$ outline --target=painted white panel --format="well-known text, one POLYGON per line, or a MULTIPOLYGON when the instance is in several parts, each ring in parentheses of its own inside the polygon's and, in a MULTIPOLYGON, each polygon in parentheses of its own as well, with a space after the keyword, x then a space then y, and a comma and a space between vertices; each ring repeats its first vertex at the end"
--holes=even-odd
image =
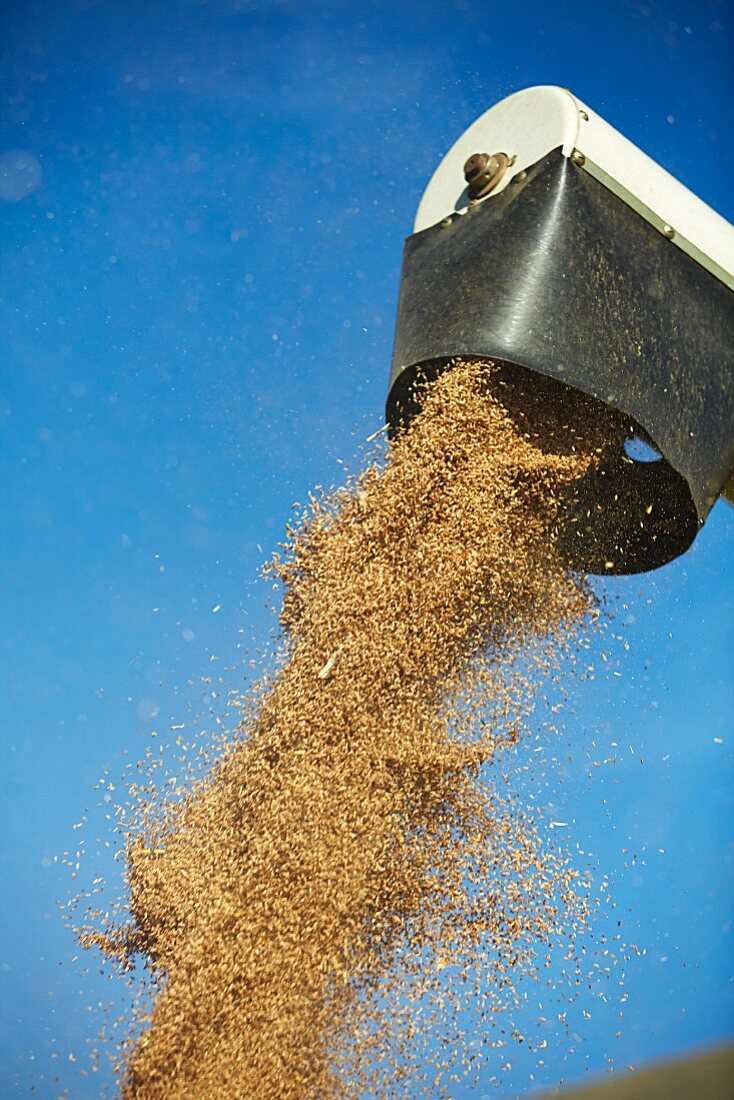
POLYGON ((415 232, 437 223, 453 212, 463 213, 468 207, 469 199, 462 168, 471 153, 504 153, 516 159, 494 191, 482 201, 489 201, 509 184, 513 177, 559 146, 566 157, 572 156, 579 169, 587 171, 669 238, 672 246, 680 248, 734 290, 734 227, 567 90, 552 86, 539 86, 512 94, 483 114, 461 136, 439 164, 419 204, 415 222, 415 232))
POLYGON ((470 203, 464 179, 463 165, 473 152, 503 152, 517 160, 491 195, 499 193, 516 173, 535 163, 553 149, 563 146, 566 156, 574 149, 578 130, 578 109, 572 95, 563 89, 551 86, 539 86, 515 93, 497 104, 477 119, 458 139, 438 166, 425 192, 418 208, 414 228, 416 232, 435 224, 454 211, 464 211, 470 203))

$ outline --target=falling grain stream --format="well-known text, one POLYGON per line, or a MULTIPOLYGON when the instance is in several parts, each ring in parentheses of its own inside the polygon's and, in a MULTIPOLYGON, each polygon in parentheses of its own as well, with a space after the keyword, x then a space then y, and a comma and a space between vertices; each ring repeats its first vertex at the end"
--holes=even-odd
POLYGON ((470 1001, 482 1035, 492 1043, 492 1022, 524 973, 537 971, 560 931, 585 920, 585 895, 566 857, 549 849, 528 815, 502 796, 493 764, 523 733, 539 682, 563 675, 563 663, 593 616, 594 598, 586 582, 563 567, 554 535, 560 492, 592 462, 593 447, 546 448, 505 405, 489 364, 459 364, 432 384, 422 412, 381 459, 343 488, 313 502, 269 569, 284 591, 281 618, 288 658, 218 763, 175 804, 150 816, 127 836, 128 926, 82 932, 85 944, 148 963, 153 989, 149 1017, 121 1062, 120 1089, 124 1098, 300 1098, 442 1095, 440 1082, 478 1067, 487 1050, 465 1033, 461 1007, 470 1001))

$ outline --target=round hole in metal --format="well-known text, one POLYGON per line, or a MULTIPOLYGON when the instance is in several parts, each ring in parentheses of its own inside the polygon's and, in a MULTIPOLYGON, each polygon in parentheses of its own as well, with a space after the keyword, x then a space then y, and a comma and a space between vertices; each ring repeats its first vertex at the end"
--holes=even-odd
POLYGON ((660 461, 663 457, 658 450, 638 435, 634 435, 625 440, 624 445, 624 451, 627 457, 633 461, 639 463, 648 463, 660 461))

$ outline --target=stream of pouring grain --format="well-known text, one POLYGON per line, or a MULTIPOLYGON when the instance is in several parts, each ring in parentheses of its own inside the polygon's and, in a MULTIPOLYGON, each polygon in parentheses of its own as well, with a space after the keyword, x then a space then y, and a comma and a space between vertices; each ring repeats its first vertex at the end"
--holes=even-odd
POLYGON ((494 1013, 511 999, 515 978, 540 967, 549 944, 584 918, 585 899, 564 859, 546 850, 529 819, 503 801, 486 765, 519 736, 535 690, 586 624, 594 601, 584 582, 564 570, 555 548, 553 533, 561 488, 587 468, 589 455, 549 453, 528 437, 491 389, 492 366, 459 363, 432 385, 422 413, 379 462, 343 489, 313 503, 270 570, 283 587, 282 624, 289 656, 228 753, 180 802, 150 817, 127 837, 128 927, 82 932, 82 941, 123 957, 143 956, 153 977, 150 1023, 124 1057, 119 1088, 124 1098, 294 1098, 434 1094, 441 1075, 469 1071, 481 1054, 462 1032, 460 1007, 472 998, 489 1043, 494 1013))

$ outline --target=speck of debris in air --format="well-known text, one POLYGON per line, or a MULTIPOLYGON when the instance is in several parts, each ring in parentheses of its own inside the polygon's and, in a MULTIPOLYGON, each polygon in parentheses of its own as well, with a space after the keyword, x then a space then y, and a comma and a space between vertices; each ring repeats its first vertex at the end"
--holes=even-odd
MULTIPOLYGON (((119 1021, 115 1051, 122 1100, 183 1097, 434 1096, 462 1078, 498 1082, 510 1041, 543 1052, 548 1043, 511 1022, 530 982, 543 983, 553 967, 560 1026, 570 1029, 566 1007, 591 981, 585 941, 591 914, 601 903, 589 881, 512 793, 505 762, 517 752, 545 683, 562 680, 599 625, 599 601, 586 579, 570 573, 561 560, 554 533, 563 489, 592 463, 601 429, 585 423, 568 447, 546 446, 501 389, 493 364, 456 363, 432 385, 414 422, 341 489, 314 495, 265 572, 282 593, 283 652, 278 666, 244 698, 228 693, 234 720, 208 756, 191 734, 176 735, 177 770, 156 788, 152 779, 164 759, 157 740, 127 782, 130 805, 115 808, 118 847, 126 862, 127 898, 100 909, 100 878, 73 923, 83 945, 98 948, 138 982, 136 1017, 119 1021)), ((611 976, 618 959, 605 939, 593 962, 595 982, 611 976)))

